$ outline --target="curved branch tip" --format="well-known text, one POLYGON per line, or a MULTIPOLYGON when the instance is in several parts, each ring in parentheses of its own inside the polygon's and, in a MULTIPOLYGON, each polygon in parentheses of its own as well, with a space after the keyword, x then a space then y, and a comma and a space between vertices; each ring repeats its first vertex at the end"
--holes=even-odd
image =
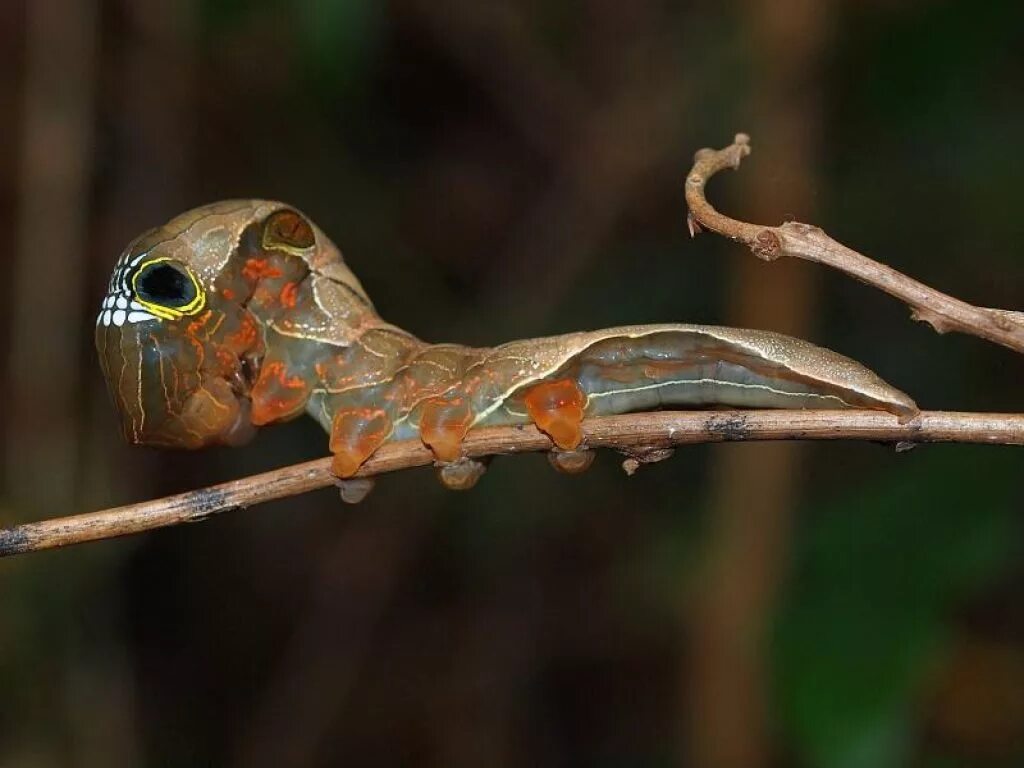
POLYGON ((685 190, 692 232, 705 229, 746 244, 756 257, 770 262, 784 255, 828 265, 845 273, 902 301, 912 309, 914 319, 925 321, 940 333, 954 331, 976 336, 1024 354, 1024 312, 977 307, 936 290, 838 242, 817 226, 790 220, 778 226, 761 225, 734 219, 716 210, 705 197, 705 186, 713 175, 726 168, 737 168, 742 158, 750 153, 750 137, 743 133, 737 133, 732 144, 719 150, 703 149, 696 153, 694 164, 688 176, 685 190))

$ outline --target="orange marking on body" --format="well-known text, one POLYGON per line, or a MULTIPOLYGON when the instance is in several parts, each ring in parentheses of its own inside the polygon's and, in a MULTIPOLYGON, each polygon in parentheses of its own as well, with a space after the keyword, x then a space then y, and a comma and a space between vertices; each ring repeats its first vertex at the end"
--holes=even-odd
POLYGON ((258 332, 256 323, 248 312, 241 316, 240 327, 234 333, 228 334, 224 337, 225 343, 233 349, 240 352, 248 350, 255 345, 258 338, 258 332))
POLYGON ((433 452, 437 461, 444 462, 454 462, 460 458, 462 442, 472 423, 474 417, 467 398, 457 397, 452 399, 434 398, 424 403, 420 419, 420 435, 422 440, 433 452))
POLYGON ((204 328, 212 316, 212 310, 207 310, 207 311, 198 316, 197 318, 189 323, 185 332, 194 337, 204 328))
POLYGON ((254 282, 262 278, 270 278, 279 277, 283 274, 279 269, 269 264, 267 259, 250 258, 246 262, 245 266, 242 271, 243 276, 247 279, 254 282))
POLYGON ((205 349, 201 340, 197 337, 197 333, 203 326, 212 314, 212 310, 208 310, 196 319, 191 321, 186 325, 183 337, 195 350, 196 358, 196 369, 202 368, 205 358, 205 349))
POLYGON ((255 307, 271 307, 277 303, 279 296, 280 295, 261 282, 255 290, 249 304, 255 307))
POLYGON ((294 282, 287 282, 282 288, 280 294, 280 301, 282 305, 287 308, 293 308, 296 306, 298 285, 294 282))
POLYGON ((194 347, 196 354, 196 368, 200 369, 205 361, 205 348, 201 341, 197 339, 194 335, 186 333, 184 338, 194 347))
POLYGON ((587 398, 573 379, 562 379, 557 381, 543 382, 529 389, 524 397, 524 402, 531 418, 538 428, 547 434, 560 449, 567 450, 575 449, 582 441, 581 423, 587 398))
POLYGON ((226 287, 221 291, 223 298, 230 301, 235 299, 235 292, 230 288, 226 287))
POLYGON ((301 411, 309 397, 311 387, 301 376, 291 373, 285 363, 279 360, 265 361, 251 393, 252 405, 251 419, 254 425, 262 425, 296 415, 301 411))
POLYGON ((217 346, 215 350, 218 361, 220 365, 219 369, 221 373, 229 373, 236 370, 238 362, 237 357, 228 349, 222 346, 217 346))
POLYGON ((338 411, 333 417, 330 441, 330 449, 333 453, 332 470, 338 477, 344 478, 353 476, 359 468, 388 437, 392 429, 392 422, 384 410, 373 408, 351 408, 338 411))
POLYGON ((321 383, 325 383, 326 366, 320 361, 314 363, 314 371, 317 377, 317 381, 321 383))

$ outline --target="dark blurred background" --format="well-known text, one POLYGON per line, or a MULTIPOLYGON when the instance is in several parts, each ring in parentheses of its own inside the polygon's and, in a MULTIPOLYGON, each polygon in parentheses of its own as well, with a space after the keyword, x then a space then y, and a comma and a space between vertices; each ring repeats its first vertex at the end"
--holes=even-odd
MULTIPOLYGON (((714 179, 709 194, 726 211, 761 222, 801 219, 926 282, 983 306, 1023 307, 1022 2, 767 0, 675 3, 653 0, 298 0, 5 0, 0 6, 0 225, 9 234, 0 317, 0 525, 144 500, 325 454, 326 439, 308 419, 267 430, 248 448, 183 455, 132 448, 121 442, 92 350, 93 320, 114 259, 129 238, 187 208, 226 197, 276 197, 301 207, 337 241, 384 316, 430 340, 482 343, 617 324, 674 320, 762 327, 794 333, 861 360, 931 409, 1021 410, 1024 361, 1005 349, 911 323, 906 307, 853 281, 806 263, 761 264, 729 241, 687 235, 681 185, 694 151, 750 131, 756 151, 741 171, 714 179)), ((927 445, 905 454, 867 443, 692 446, 628 479, 610 452, 582 479, 555 475, 540 454, 498 460, 473 492, 445 492, 427 469, 386 476, 364 504, 347 508, 328 490, 185 527, 0 562, 0 765, 4 768, 179 766, 823 766, 1007 766, 1024 764, 1024 521, 1019 448, 927 445)))

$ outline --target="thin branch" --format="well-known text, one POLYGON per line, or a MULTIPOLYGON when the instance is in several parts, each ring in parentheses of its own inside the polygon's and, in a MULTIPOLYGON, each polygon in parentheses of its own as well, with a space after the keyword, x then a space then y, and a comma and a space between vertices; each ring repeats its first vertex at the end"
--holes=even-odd
MULTIPOLYGON (((627 471, 641 463, 667 457, 665 449, 680 445, 726 441, 769 440, 835 440, 848 439, 893 442, 899 447, 925 442, 950 442, 1024 445, 1024 414, 997 414, 927 411, 907 424, 900 424, 894 415, 878 411, 856 410, 752 410, 642 413, 591 419, 584 422, 585 446, 618 449, 631 457, 625 462, 627 471)), ((206 520, 213 515, 334 485, 329 459, 320 459, 201 489, 159 499, 91 513, 24 524, 0 530, 0 557, 133 534, 162 527, 206 520)), ((468 458, 553 449, 550 440, 532 426, 483 428, 469 432, 463 445, 468 458)), ((404 441, 382 446, 358 473, 364 477, 432 463, 432 455, 419 441, 404 441)))
POLYGON ((691 234, 706 229, 743 243, 759 258, 770 262, 782 256, 790 256, 831 266, 889 294, 909 305, 914 319, 927 322, 939 333, 954 331, 976 336, 1024 354, 1024 313, 974 306, 929 287, 834 240, 818 227, 797 222, 787 222, 779 226, 760 225, 736 220, 717 211, 705 198, 704 187, 713 175, 726 168, 736 169, 751 150, 748 135, 737 134, 732 145, 720 150, 702 149, 696 153, 693 166, 686 180, 686 199, 689 210, 691 234))

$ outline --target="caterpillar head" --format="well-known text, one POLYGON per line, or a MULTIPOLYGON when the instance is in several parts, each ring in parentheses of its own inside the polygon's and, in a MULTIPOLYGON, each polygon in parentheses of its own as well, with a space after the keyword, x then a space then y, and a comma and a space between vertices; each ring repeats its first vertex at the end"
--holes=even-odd
POLYGON ((334 245, 302 214, 279 203, 263 201, 227 201, 192 210, 137 238, 124 250, 115 268, 96 323, 96 343, 103 372, 127 439, 130 443, 192 449, 211 444, 238 444, 252 437, 254 425, 273 419, 253 414, 253 395, 266 349, 267 324, 280 321, 313 338, 319 333, 337 333, 315 292, 315 279, 326 273, 332 283, 341 282, 356 299, 366 300, 360 285, 347 269, 334 245))

